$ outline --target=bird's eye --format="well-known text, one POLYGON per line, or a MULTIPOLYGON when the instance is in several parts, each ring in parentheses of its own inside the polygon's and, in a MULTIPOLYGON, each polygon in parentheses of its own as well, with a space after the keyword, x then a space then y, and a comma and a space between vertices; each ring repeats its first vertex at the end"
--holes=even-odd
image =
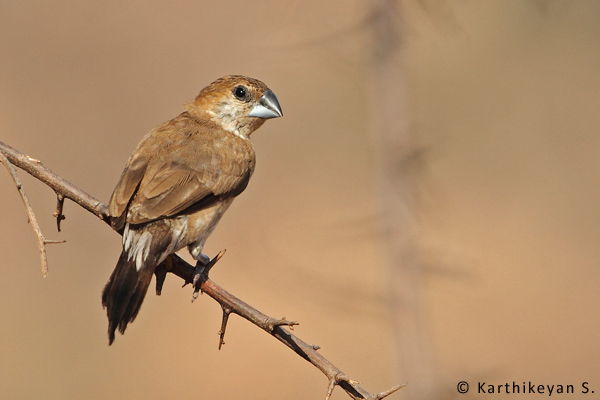
POLYGON ((234 96, 240 100, 244 100, 246 98, 247 94, 247 88, 243 86, 239 85, 241 86, 237 86, 234 90, 234 96))

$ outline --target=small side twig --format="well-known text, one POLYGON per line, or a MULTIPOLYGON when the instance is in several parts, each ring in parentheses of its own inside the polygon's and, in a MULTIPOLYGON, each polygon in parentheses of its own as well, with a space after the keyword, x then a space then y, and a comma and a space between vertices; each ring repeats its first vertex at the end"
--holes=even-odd
MULTIPOLYGON (((47 277, 48 267, 45 245, 47 244, 64 243, 65 241, 46 240, 43 235, 40 228, 34 213, 30 205, 23 186, 12 163, 0 152, 0 160, 5 166, 9 172, 18 190, 25 207, 29 221, 36 236, 40 255, 41 267, 43 277, 47 277)), ((31 161, 36 161, 38 160, 31 159, 31 161)))
POLYGON ((336 384, 335 379, 330 379, 329 382, 327 391, 326 395, 325 400, 329 400, 331 396, 336 384))
MULTIPOLYGON (((220 340, 222 342, 229 314, 234 313, 244 318, 265 331, 284 344, 301 357, 321 371, 329 380, 327 400, 331 395, 335 386, 340 386, 353 400, 381 400, 405 386, 405 384, 395 386, 388 390, 377 394, 372 394, 361 387, 358 382, 349 378, 338 368, 318 352, 319 346, 311 345, 303 341, 281 326, 297 325, 295 321, 288 321, 284 318, 280 319, 271 318, 221 288, 208 278, 207 272, 221 257, 223 253, 219 253, 205 270, 194 289, 202 291, 218 302, 224 310, 220 340), (225 309, 230 310, 225 318, 225 309)), ((111 224, 107 206, 46 168, 40 162, 21 153, 0 141, 0 160, 11 170, 8 166, 12 163, 46 184, 58 193, 74 202, 95 215, 106 223, 111 224)), ((169 272, 183 279, 184 285, 193 283, 196 274, 195 267, 187 263, 176 254, 172 254, 162 263, 157 268, 157 295, 161 291, 165 276, 169 272)), ((43 244, 52 243, 43 238, 40 234, 43 244)), ((20 182, 17 187, 21 188, 20 182)))
MULTIPOLYGON (((284 344, 301 357, 321 371, 329 380, 328 392, 330 397, 332 390, 331 386, 333 380, 333 387, 340 386, 353 400, 381 400, 405 386, 405 384, 395 386, 386 391, 375 394, 369 392, 360 386, 358 381, 351 379, 322 355, 318 352, 319 346, 308 344, 281 326, 286 325, 296 325, 296 321, 288 321, 284 318, 276 319, 268 316, 244 302, 217 285, 203 273, 198 282, 201 290, 219 303, 223 309, 227 309, 249 321, 274 337, 284 344)), ((195 275, 195 268, 187 263, 177 255, 173 254, 167 258, 165 267, 168 271, 181 278, 187 283, 191 283, 195 275)))
POLYGON ((225 332, 229 316, 231 314, 231 310, 228 308, 224 306, 222 306, 222 310, 223 312, 221 328, 219 332, 219 350, 221 349, 222 345, 224 345, 225 344, 224 339, 225 332))
POLYGON ((0 152, 15 166, 23 170, 53 189, 54 191, 71 200, 83 208, 95 215, 106 223, 110 225, 110 219, 107 206, 47 168, 38 160, 28 156, 22 153, 3 142, 0 141, 0 152))
POLYGON ((380 400, 394 393, 408 384, 404 383, 393 387, 390 389, 386 391, 376 394, 375 398, 376 400, 380 400))
POLYGON ((272 331, 277 327, 284 326, 288 326, 290 330, 294 330, 294 326, 295 326, 300 324, 296 321, 288 321, 285 316, 280 319, 276 319, 271 317, 267 317, 269 318, 261 324, 261 327, 266 330, 270 332, 274 332, 272 331))

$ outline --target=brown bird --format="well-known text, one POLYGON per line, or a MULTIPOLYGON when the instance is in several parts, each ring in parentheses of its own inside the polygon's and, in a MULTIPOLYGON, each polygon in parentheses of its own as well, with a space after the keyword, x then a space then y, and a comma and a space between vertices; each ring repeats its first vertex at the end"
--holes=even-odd
POLYGON ((255 155, 249 136, 268 119, 283 116, 276 95, 263 83, 255 79, 237 75, 222 77, 204 88, 194 100, 184 106, 186 111, 149 132, 142 140, 132 154, 110 199, 109 210, 113 229, 123 232, 123 249, 117 264, 102 294, 102 306, 107 309, 109 345, 113 342, 116 328, 123 334, 128 324, 137 316, 156 267, 169 255, 187 246, 199 269, 210 260, 202 251, 205 242, 235 197, 246 188, 255 166, 255 155))

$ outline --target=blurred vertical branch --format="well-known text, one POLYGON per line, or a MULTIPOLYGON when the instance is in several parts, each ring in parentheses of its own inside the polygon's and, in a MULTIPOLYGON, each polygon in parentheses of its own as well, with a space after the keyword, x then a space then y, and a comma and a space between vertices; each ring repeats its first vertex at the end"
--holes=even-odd
POLYGON ((419 153, 410 129, 406 93, 406 79, 403 66, 403 37, 400 0, 372 0, 371 18, 372 45, 369 50, 371 80, 370 84, 371 116, 370 127, 375 153, 375 168, 380 206, 380 222, 387 244, 387 256, 388 296, 396 338, 396 354, 399 376, 409 384, 404 395, 410 400, 432 398, 434 389, 422 297, 422 275, 416 251, 414 235, 415 231, 416 169, 419 153))

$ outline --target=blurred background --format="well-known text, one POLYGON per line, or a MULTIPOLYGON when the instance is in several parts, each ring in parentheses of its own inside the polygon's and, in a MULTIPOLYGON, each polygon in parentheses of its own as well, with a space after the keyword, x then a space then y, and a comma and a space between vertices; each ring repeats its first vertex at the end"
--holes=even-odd
MULTIPOLYGON (((403 382, 410 383, 392 399, 441 399, 477 397, 477 382, 573 385, 578 399, 583 381, 600 393, 600 294, 600 134, 600 3, 593 1, 306 0, 249 2, 241 1, 100 2, 26 1, 0 3, 0 138, 106 203, 134 146, 153 127, 177 115, 202 87, 225 74, 243 74, 263 80, 278 96, 286 116, 266 123, 253 137, 258 167, 247 190, 236 200, 205 247, 207 255, 229 250, 210 276, 215 282, 266 314, 300 321, 295 333, 305 341, 321 346, 320 353, 373 393, 403 382), (458 395, 455 385, 463 379, 472 385, 468 395, 458 395)), ((160 298, 151 289, 135 322, 108 348, 107 321, 99 296, 121 252, 120 238, 93 216, 67 200, 61 234, 55 232, 53 191, 19 172, 46 238, 67 240, 66 244, 48 246, 49 275, 42 279, 37 246, 20 199, 8 174, 0 171, 0 246, 0 398, 5 399, 197 399, 325 398, 327 379, 316 369, 267 334, 239 317, 231 317, 223 350, 217 351, 221 309, 208 295, 191 305, 191 289, 170 275, 160 298)), ((332 398, 348 398, 338 387, 332 398)))

